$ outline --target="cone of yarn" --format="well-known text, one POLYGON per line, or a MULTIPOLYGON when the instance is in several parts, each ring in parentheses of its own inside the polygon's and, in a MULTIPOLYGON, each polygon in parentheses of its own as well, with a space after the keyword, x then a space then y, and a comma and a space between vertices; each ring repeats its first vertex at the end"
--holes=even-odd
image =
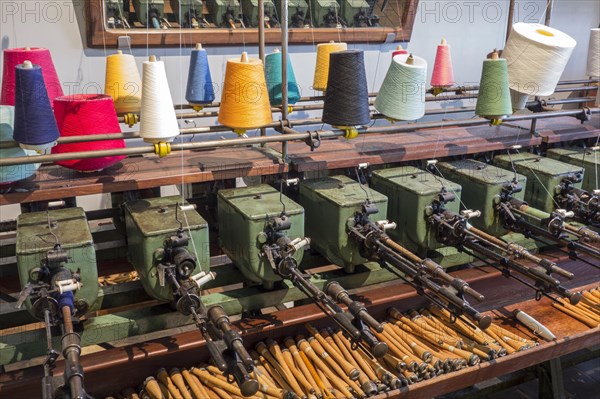
POLYGON ((425 114, 425 100, 427 69, 427 63, 424 59, 410 55, 405 54, 401 54, 394 57, 374 103, 376 110, 389 118, 397 120, 413 120, 420 119, 425 114))
POLYGON ((330 58, 330 54, 333 52, 337 52, 347 50, 347 43, 336 43, 332 41, 328 43, 322 43, 317 45, 317 54, 313 85, 313 90, 325 91, 327 88, 329 70, 330 58))
MULTIPOLYGON (((54 110, 61 137, 94 135, 121 132, 120 127, 112 98, 107 95, 88 94, 90 95, 76 94, 78 95, 65 96, 56 98, 54 110)), ((88 142, 60 144, 51 149, 53 154, 106 150, 126 148, 123 140, 104 140, 88 142)), ((113 165, 125 158, 125 156, 109 156, 96 158, 76 160, 56 161, 58 165, 71 169, 84 172, 89 172, 101 170, 113 165)))
POLYGON ((392 51, 392 58, 396 56, 396 55, 407 54, 408 54, 408 51, 401 46, 403 45, 398 45, 396 49, 397 50, 392 51))
POLYGON ((51 102, 57 97, 63 95, 62 87, 60 82, 49 50, 42 48, 27 48, 16 48, 4 50, 3 54, 4 60, 2 80, 2 88, 0 98, 0 105, 15 105, 15 96, 16 82, 15 67, 23 63, 27 60, 34 64, 41 66, 44 79, 45 87, 51 102))
POLYGON ((157 61, 155 56, 150 56, 149 61, 144 61, 143 67, 142 100, 140 118, 140 135, 145 141, 150 143, 171 142, 179 135, 180 131, 167 79, 164 62, 162 61, 157 61))
POLYGON ((593 28, 590 32, 590 38, 588 52, 587 67, 587 71, 586 75, 590 77, 596 78, 600 77, 600 28, 593 28))
MULTIPOLYGON (((540 24, 519 22, 513 25, 502 55, 507 61, 510 89, 523 95, 546 96, 553 93, 576 44, 575 40, 566 34, 556 29, 540 24)), ((513 108, 521 110, 525 102, 521 99, 516 104, 513 96, 513 108)))
POLYGON ((246 129, 250 129, 262 127, 272 122, 271 109, 263 65, 260 59, 249 58, 244 51, 240 59, 230 59, 227 63, 225 75, 224 86, 218 118, 220 124, 242 131, 246 129))
POLYGON ((123 54, 120 50, 115 54, 106 57, 105 94, 112 97, 117 114, 135 113, 139 113, 141 107, 142 83, 134 56, 127 54, 123 54))
POLYGON ((501 119, 512 114, 512 106, 508 80, 507 60, 498 58, 498 54, 495 50, 491 58, 484 60, 475 113, 479 116, 489 119, 501 119))
POLYGON ((441 44, 437 48, 437 52, 432 73, 431 86, 436 87, 444 87, 451 86, 455 83, 454 78, 453 71, 450 48, 445 39, 442 39, 441 44))
POLYGON ((346 50, 330 54, 329 76, 325 95, 322 122, 341 127, 363 125, 370 123, 369 101, 363 51, 357 50, 346 50))
MULTIPOLYGON (((0 166, 0 185, 4 185, 28 178, 34 174, 41 164, 26 164, 24 165, 0 166)), ((0 105, 0 142, 5 143, 13 142, 14 110, 13 106, 0 105)), ((34 156, 38 154, 34 151, 26 150, 18 146, 7 148, 0 148, 0 158, 3 159, 26 156, 34 156)))
POLYGON ((13 136, 14 140, 24 149, 43 151, 54 146, 59 136, 59 133, 45 85, 41 67, 25 60, 24 64, 17 65, 15 69, 16 75, 15 118, 13 136))
MULTIPOLYGON (((273 53, 267 55, 265 59, 265 74, 268 90, 270 102, 272 106, 280 106, 282 103, 282 55, 277 48, 273 53)), ((288 104, 292 105, 298 102, 300 98, 300 93, 289 55, 288 54, 287 61, 288 89, 288 104)))
POLYGON ((203 49, 200 44, 196 44, 196 49, 192 50, 190 62, 186 94, 186 99, 189 104, 199 106, 212 103, 215 98, 214 90, 206 50, 203 49))

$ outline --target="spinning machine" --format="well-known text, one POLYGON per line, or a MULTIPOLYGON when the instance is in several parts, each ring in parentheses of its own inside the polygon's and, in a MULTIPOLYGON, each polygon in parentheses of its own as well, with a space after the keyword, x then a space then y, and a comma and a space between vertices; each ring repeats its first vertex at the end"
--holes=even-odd
MULTIPOLYGON (((4 113, 15 117, 1 123, 15 140, 2 141, 2 148, 40 148, 1 159, 2 175, 28 177, 20 181, 2 181, 1 205, 22 204, 19 218, 0 223, 7 242, 2 244, 3 306, 0 391, 5 397, 87 398, 264 398, 295 399, 400 397, 406 392, 431 397, 516 371, 524 364, 539 364, 590 346, 597 340, 600 299, 597 270, 600 266, 600 123, 598 107, 586 108, 598 80, 558 81, 574 45, 566 38, 560 58, 539 58, 555 67, 546 77, 530 72, 540 86, 587 94, 563 100, 540 100, 551 93, 533 93, 509 83, 509 76, 526 79, 506 61, 534 34, 562 37, 563 33, 541 25, 535 34, 516 24, 502 56, 495 50, 484 63, 481 85, 466 90, 454 83, 449 44, 441 42, 429 91, 424 89, 428 63, 416 55, 398 51, 379 92, 368 94, 363 52, 339 43, 321 44, 314 85, 326 95, 300 98, 285 39, 266 72, 262 62, 245 54, 227 62, 221 100, 217 102, 207 56, 212 51, 197 44, 191 62, 185 105, 173 105, 164 63, 153 56, 144 62, 142 92, 132 107, 123 108, 129 97, 107 92, 114 100, 89 130, 107 120, 140 128, 135 133, 93 131, 68 134, 67 115, 77 121, 83 108, 110 97, 32 95, 30 88, 44 81, 38 64, 10 57, 5 67, 15 71, 17 100, 4 113), (77 206, 75 197, 109 192, 111 207, 89 211, 77 206), (110 164, 62 173, 60 161, 93 160, 111 156, 110 164), (446 101, 448 92, 452 101, 477 97, 477 108, 426 109, 425 104, 446 101), (51 146, 112 141, 118 142, 112 150, 50 150, 51 146), (248 102, 235 89, 252 83, 261 100, 248 102), (504 90, 498 103, 487 98, 491 82, 504 90), (323 117, 290 117, 291 110, 323 112, 323 117), (218 115, 221 125, 197 126, 195 121, 218 115), (550 104, 581 104, 581 109, 548 110, 550 104), (160 196, 161 187, 175 184, 179 195, 160 196), (34 177, 8 169, 36 165, 34 177), (207 140, 203 134, 231 132, 217 140, 207 140), (413 121, 427 115, 432 121, 413 121)), ((181 26, 198 29, 206 26, 271 28, 308 27, 308 14, 316 27, 376 26, 375 3, 355 0, 276 1, 170 1, 181 26)), ((152 28, 169 28, 162 0, 133 0, 137 21, 152 28)), ((128 26, 129 8, 121 1, 106 1, 106 12, 114 28, 128 26)), ((112 62, 130 71, 136 62, 119 52, 112 62)), ((123 82, 115 66, 111 76, 118 87, 123 82)))

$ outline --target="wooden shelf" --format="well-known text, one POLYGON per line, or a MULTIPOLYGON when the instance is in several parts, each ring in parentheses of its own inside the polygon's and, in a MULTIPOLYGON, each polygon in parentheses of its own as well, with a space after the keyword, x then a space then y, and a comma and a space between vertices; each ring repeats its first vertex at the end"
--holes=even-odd
POLYGON ((83 195, 129 191, 183 183, 200 183, 233 178, 284 173, 289 171, 302 172, 354 167, 360 162, 368 162, 372 165, 377 165, 503 150, 508 149, 517 144, 527 147, 574 140, 596 138, 600 136, 600 116, 594 115, 591 121, 582 124, 573 117, 542 119, 537 122, 537 137, 529 133, 530 121, 498 126, 453 127, 449 121, 447 126, 404 133, 363 135, 353 140, 339 139, 325 140, 314 153, 303 142, 289 142, 288 147, 289 163, 280 163, 280 144, 276 143, 265 149, 254 147, 225 148, 210 150, 177 152, 161 159, 156 156, 135 157, 127 158, 117 165, 104 171, 91 173, 80 173, 55 165, 43 165, 31 179, 13 184, 8 192, 0 195, 0 205, 45 201, 83 195))

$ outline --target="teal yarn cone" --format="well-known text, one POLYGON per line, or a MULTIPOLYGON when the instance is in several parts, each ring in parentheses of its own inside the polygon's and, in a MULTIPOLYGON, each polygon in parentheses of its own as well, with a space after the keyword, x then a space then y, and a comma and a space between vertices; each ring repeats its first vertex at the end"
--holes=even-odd
POLYGON ((498 58, 498 54, 495 50, 491 59, 484 60, 475 112, 478 116, 492 120, 500 120, 512 114, 513 110, 509 86, 507 60, 498 58))
MULTIPOLYGON (((265 75, 269 96, 270 104, 273 106, 281 106, 282 102, 282 55, 277 49, 272 53, 268 54, 265 59, 265 75)), ((300 94, 296 79, 290 59, 288 54, 287 60, 288 90, 288 104, 292 105, 298 102, 300 98, 300 94)))
POLYGON ((376 110, 387 117, 396 120, 416 120, 422 118, 425 112, 425 100, 427 69, 427 62, 422 58, 406 54, 401 54, 393 57, 392 62, 385 77, 374 104, 376 110))
MULTIPOLYGON (((0 167, 0 186, 28 178, 34 174, 41 164, 26 164, 22 165, 4 166, 0 167)), ((0 141, 3 143, 13 142, 14 111, 14 107, 1 105, 0 108, 0 141)), ((4 148, 0 148, 0 158, 4 159, 16 157, 29 156, 37 155, 37 152, 30 150, 26 150, 16 145, 14 147, 4 148)))

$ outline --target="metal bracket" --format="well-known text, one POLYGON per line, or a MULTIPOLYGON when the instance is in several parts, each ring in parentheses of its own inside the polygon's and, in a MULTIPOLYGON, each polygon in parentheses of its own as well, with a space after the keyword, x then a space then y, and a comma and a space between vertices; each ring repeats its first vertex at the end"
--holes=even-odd
POLYGON ((306 144, 311 148, 311 152, 320 147, 321 141, 320 134, 318 130, 313 132, 309 131, 308 130, 309 136, 305 141, 306 144))

